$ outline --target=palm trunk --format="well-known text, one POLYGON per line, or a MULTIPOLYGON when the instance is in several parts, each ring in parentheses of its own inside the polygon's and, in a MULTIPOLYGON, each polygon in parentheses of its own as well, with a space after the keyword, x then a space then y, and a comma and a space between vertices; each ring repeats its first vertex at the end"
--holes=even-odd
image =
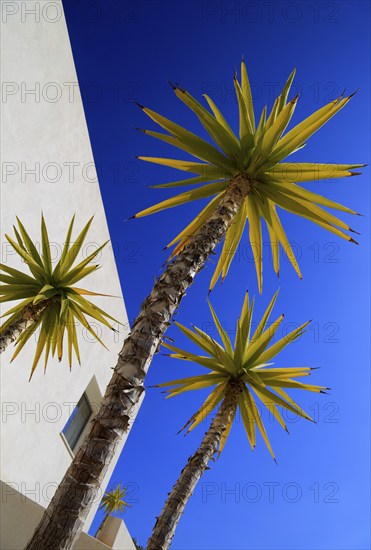
POLYGON ((45 300, 35 305, 31 304, 25 307, 22 312, 20 317, 5 329, 0 335, 0 353, 4 352, 11 343, 16 341, 19 336, 28 328, 34 324, 39 320, 40 316, 44 309, 50 305, 50 300, 45 300))
POLYGON ((108 385, 99 410, 92 422, 88 434, 67 471, 25 550, 65 550, 70 548, 78 536, 121 438, 127 432, 139 400, 144 391, 144 380, 153 356, 160 346, 164 334, 172 318, 194 277, 203 267, 208 257, 222 238, 252 186, 247 175, 241 174, 232 179, 219 205, 214 213, 179 255, 169 264, 155 284, 151 293, 143 303, 139 314, 133 324, 131 333, 125 341, 111 380, 108 385))
POLYGON ((232 381, 229 385, 226 395, 209 429, 206 433, 199 448, 189 459, 167 499, 160 515, 157 519, 146 550, 167 550, 170 545, 182 513, 198 482, 217 450, 221 440, 222 435, 226 428, 229 422, 233 420, 233 416, 236 410, 238 397, 241 391, 240 383, 232 381))

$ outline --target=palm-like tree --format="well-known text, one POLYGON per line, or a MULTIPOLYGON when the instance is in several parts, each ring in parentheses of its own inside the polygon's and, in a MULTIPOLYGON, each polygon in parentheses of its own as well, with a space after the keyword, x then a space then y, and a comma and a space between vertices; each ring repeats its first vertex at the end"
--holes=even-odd
POLYGON ((100 505, 99 508, 104 510, 105 514, 103 519, 95 534, 96 538, 100 530, 102 530, 107 521, 109 516, 113 514, 117 515, 125 512, 130 505, 125 501, 125 497, 127 492, 127 487, 122 487, 121 489, 121 484, 118 484, 115 488, 110 491, 105 492, 100 505))
POLYGON ((56 353, 60 362, 63 355, 63 343, 65 332, 67 336, 68 360, 71 369, 73 350, 80 364, 79 347, 75 321, 79 321, 102 346, 106 347, 87 320, 86 315, 115 330, 108 320, 116 320, 89 300, 84 296, 102 296, 102 294, 74 286, 79 281, 97 270, 99 266, 91 263, 106 245, 107 241, 75 266, 75 261, 88 233, 93 218, 84 226, 76 239, 72 240, 74 216, 70 222, 61 256, 53 270, 49 237, 43 215, 41 221, 41 233, 42 253, 40 254, 21 221, 17 217, 18 229, 14 226, 15 240, 6 234, 6 239, 28 267, 30 273, 28 274, 4 264, 0 264, 1 302, 21 301, 15 306, 3 314, 9 317, 0 328, 0 348, 2 353, 9 344, 15 341, 16 348, 12 360, 18 355, 39 326, 41 327, 40 333, 31 370, 30 379, 44 351, 45 351, 44 364, 45 370, 50 355, 56 353))
POLYGON ((207 373, 159 384, 159 387, 167 387, 168 398, 187 392, 207 388, 212 390, 200 408, 188 421, 182 429, 187 428, 187 433, 203 422, 214 409, 218 407, 217 413, 204 437, 198 450, 191 456, 168 497, 148 543, 147 550, 166 550, 170 546, 178 521, 197 483, 207 467, 214 454, 223 450, 238 410, 243 423, 251 448, 254 449, 256 444, 256 425, 275 461, 275 457, 259 409, 255 401, 256 396, 266 406, 283 428, 287 431, 287 427, 277 407, 282 407, 308 420, 312 420, 286 392, 289 387, 323 393, 329 388, 300 382, 296 378, 308 376, 312 369, 308 367, 271 367, 271 361, 284 347, 298 338, 304 333, 308 322, 303 324, 283 338, 269 346, 283 319, 282 314, 267 328, 267 324, 276 299, 276 292, 256 329, 252 335, 253 301, 250 305, 247 292, 240 316, 236 324, 236 337, 233 345, 210 304, 210 310, 221 340, 222 345, 194 325, 193 331, 178 323, 175 323, 187 337, 207 354, 201 356, 180 349, 170 344, 162 344, 172 351, 170 357, 193 362, 206 368, 207 373))
MULTIPOLYGON (((141 212, 136 217, 199 198, 215 195, 214 199, 186 229, 175 239, 178 243, 172 258, 145 300, 119 355, 118 361, 99 410, 83 443, 65 475, 26 550, 70 548, 82 528, 83 520, 89 510, 118 442, 127 431, 144 390, 144 381, 153 356, 158 349, 172 317, 193 280, 217 245, 226 234, 225 250, 234 251, 248 213, 252 245, 260 243, 260 217, 266 218, 273 245, 276 270, 278 266, 277 242, 282 243, 294 263, 293 258, 276 212, 276 203, 350 240, 338 227, 348 230, 348 225, 322 210, 318 204, 353 212, 322 197, 302 190, 283 178, 287 171, 294 181, 293 165, 280 165, 281 161, 303 145, 305 141, 347 103, 351 96, 334 101, 317 111, 282 137, 297 100, 287 102, 292 75, 274 104, 272 111, 266 120, 263 114, 259 123, 255 125, 252 98, 245 65, 242 61, 241 83, 234 79, 239 107, 240 123, 239 138, 235 136, 221 113, 211 100, 207 98, 211 111, 206 110, 183 89, 174 86, 176 95, 195 112, 213 140, 213 145, 147 108, 142 109, 164 128, 167 133, 145 132, 189 153, 203 162, 151 159, 198 175, 192 182, 205 184, 141 212), (71 504, 68 510, 64 503, 68 500, 71 504), (281 176, 274 178, 275 172, 281 176)), ((328 177, 335 171, 336 177, 351 176, 350 168, 363 165, 333 165, 328 172, 323 165, 300 165, 299 181, 328 177)), ((230 264, 231 254, 224 254, 217 271, 225 276, 230 264)), ((262 264, 258 246, 256 254, 258 274, 262 264)))
POLYGON ((241 69, 241 83, 234 76, 234 82, 239 108, 239 137, 237 137, 212 99, 207 94, 203 94, 212 112, 212 114, 180 86, 172 85, 175 94, 199 119, 213 141, 212 145, 190 132, 148 108, 140 106, 146 114, 169 134, 165 134, 147 130, 143 132, 185 151, 196 158, 198 162, 154 157, 137 157, 142 160, 174 168, 196 176, 156 186, 162 188, 190 185, 190 190, 163 201, 138 213, 135 217, 140 217, 195 200, 213 197, 191 223, 169 242, 168 247, 176 245, 170 258, 179 253, 217 209, 231 187, 231 183, 242 176, 247 182, 248 190, 236 217, 225 233, 223 249, 210 284, 211 291, 219 277, 225 278, 245 228, 246 221, 249 220, 249 237, 254 257, 260 293, 262 289, 262 239, 261 218, 265 221, 269 232, 275 271, 279 275, 279 246, 281 245, 300 278, 300 269, 276 210, 276 206, 308 219, 346 240, 355 242, 345 231, 355 232, 345 222, 320 207, 324 206, 352 214, 356 212, 324 197, 303 188, 296 183, 358 175, 352 169, 366 166, 362 164, 338 164, 290 163, 281 161, 303 147, 308 139, 333 116, 348 103, 353 94, 347 97, 341 96, 318 110, 282 137, 294 113, 298 96, 287 102, 295 72, 294 68, 268 116, 265 106, 256 127, 250 86, 245 64, 242 60, 241 69))

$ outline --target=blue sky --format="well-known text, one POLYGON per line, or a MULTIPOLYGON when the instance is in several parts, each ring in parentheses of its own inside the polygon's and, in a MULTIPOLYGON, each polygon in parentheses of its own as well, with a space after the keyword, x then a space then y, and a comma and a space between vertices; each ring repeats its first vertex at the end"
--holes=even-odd
MULTIPOLYGON (((171 191, 150 189, 146 186, 176 179, 173 170, 136 161, 135 155, 172 156, 172 148, 136 131, 135 127, 155 128, 132 100, 150 107, 194 131, 200 131, 198 122, 175 97, 166 80, 176 81, 197 97, 207 91, 236 128, 237 112, 232 80, 235 66, 245 57, 259 113, 266 102, 269 106, 293 67, 297 67, 296 86, 301 95, 293 120, 297 122, 344 91, 360 93, 296 154, 296 161, 369 163, 370 31, 370 5, 367 1, 307 2, 218 2, 214 1, 130 2, 64 0, 68 26, 102 193, 129 317, 132 322, 168 255, 161 250, 200 209, 202 204, 186 205, 142 219, 125 222, 133 213, 170 195, 171 191)), ((341 240, 309 222, 283 212, 282 219, 290 239, 298 251, 304 279, 300 281, 283 256, 280 281, 276 278, 265 246, 263 296, 257 297, 256 315, 261 314, 277 287, 281 290, 275 313, 285 312, 285 323, 299 323, 312 319, 312 329, 280 356, 276 364, 321 366, 310 381, 332 387, 331 395, 294 395, 318 421, 317 425, 303 421, 289 422, 290 437, 275 423, 266 421, 279 464, 273 463, 261 439, 252 454, 240 424, 235 425, 222 457, 205 473, 183 515, 172 546, 175 550, 274 549, 369 549, 369 253, 369 167, 361 177, 310 183, 308 187, 367 215, 350 220, 360 233, 360 247, 341 240)), ((185 438, 175 434, 201 402, 202 393, 165 401, 160 391, 150 388, 111 481, 130 484, 132 506, 124 518, 132 535, 145 544, 166 497, 187 459, 201 441, 206 423, 185 438)), ((231 331, 246 289, 257 295, 257 283, 246 235, 225 283, 217 286, 210 297, 225 327, 231 331)), ((205 298, 212 271, 211 263, 198 277, 183 302, 177 320, 204 326, 211 321, 205 298)), ((198 368, 156 355, 147 380, 148 385, 198 372, 198 368)), ((174 326, 167 332, 181 347, 186 343, 174 326)))

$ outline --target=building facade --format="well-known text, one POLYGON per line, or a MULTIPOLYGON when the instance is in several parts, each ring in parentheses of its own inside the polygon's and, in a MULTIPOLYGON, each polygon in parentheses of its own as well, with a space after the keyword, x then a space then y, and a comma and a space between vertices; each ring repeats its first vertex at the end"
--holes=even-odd
MULTIPOLYGON (((77 233, 93 214, 94 219, 81 257, 85 257, 110 237, 100 192, 62 5, 60 1, 17 1, 1 2, 2 46, 2 132, 1 233, 11 234, 17 215, 35 240, 39 240, 41 212, 46 219, 55 262, 62 248, 69 222, 75 213, 77 233)), ((1 460, 2 510, 1 549, 8 550, 23 548, 62 478, 86 432, 89 421, 99 405, 129 326, 112 248, 109 244, 99 256, 100 269, 84 281, 84 288, 115 296, 93 298, 99 306, 123 323, 116 333, 92 323, 109 350, 94 341, 81 325, 76 326, 80 342, 81 366, 75 361, 70 372, 66 357, 61 362, 50 360, 45 374, 40 363, 32 379, 28 381, 37 338, 28 344, 11 365, 12 345, 1 355, 2 429, 1 460)), ((133 549, 134 545, 122 521, 111 520, 111 532, 104 533, 105 544, 91 537, 87 533, 123 446, 123 441, 107 473, 99 495, 88 517, 82 534, 75 547, 82 549, 108 548, 133 549)), ((2 262, 18 269, 28 270, 4 240, 1 249, 2 262)), ((6 303, 3 312, 11 306, 6 303)))

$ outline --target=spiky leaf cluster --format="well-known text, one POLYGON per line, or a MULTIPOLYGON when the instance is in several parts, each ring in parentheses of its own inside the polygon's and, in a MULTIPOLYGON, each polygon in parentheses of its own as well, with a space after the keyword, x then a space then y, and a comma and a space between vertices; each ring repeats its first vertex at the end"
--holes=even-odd
POLYGON ((267 225, 272 251, 274 270, 279 274, 280 245, 287 255, 296 272, 301 277, 300 269, 277 212, 277 207, 308 219, 340 237, 355 242, 345 231, 353 231, 346 223, 321 207, 326 207, 352 214, 357 214, 353 210, 306 189, 299 184, 305 182, 352 176, 358 173, 350 171, 365 164, 326 164, 281 162, 287 157, 303 147, 309 138, 349 102, 352 96, 340 97, 317 110, 285 134, 296 107, 298 96, 288 101, 289 94, 295 71, 291 73, 281 93, 276 99, 269 114, 265 106, 256 124, 250 84, 245 64, 242 60, 240 81, 234 76, 234 84, 239 110, 239 136, 236 135, 219 109, 208 95, 204 94, 210 111, 181 87, 172 85, 175 94, 198 118, 212 140, 212 144, 150 109, 140 106, 147 115, 167 133, 142 130, 148 134, 194 156, 198 161, 193 161, 140 156, 139 159, 174 168, 194 176, 153 187, 168 188, 188 185, 191 189, 139 212, 135 217, 140 217, 195 200, 213 197, 202 211, 167 246, 176 245, 170 258, 179 253, 216 209, 226 190, 231 179, 238 174, 244 173, 250 178, 253 188, 226 234, 222 251, 210 284, 210 291, 221 275, 223 281, 226 276, 248 220, 249 238, 252 247, 260 292, 262 288, 262 218, 267 225))
MULTIPOLYGON (((270 345, 284 317, 280 315, 275 321, 268 326, 269 318, 277 297, 277 292, 273 297, 255 330, 252 332, 254 300, 250 303, 248 293, 246 294, 240 317, 237 321, 235 339, 233 344, 210 303, 209 304, 213 320, 221 340, 221 344, 200 329, 194 326, 192 331, 179 323, 175 323, 185 336, 204 351, 208 355, 199 355, 177 348, 171 344, 163 343, 164 346, 172 351, 170 357, 195 363, 207 369, 208 373, 184 378, 162 383, 157 387, 167 387, 168 398, 190 391, 208 388, 212 391, 197 412, 191 417, 182 429, 192 430, 205 419, 221 402, 226 395, 229 382, 233 381, 240 385, 238 405, 234 414, 239 410, 252 450, 256 444, 256 427, 258 428, 273 458, 274 454, 258 407, 255 401, 257 397, 287 432, 287 428, 278 407, 282 407, 305 419, 312 420, 310 416, 289 396, 286 390, 291 388, 323 393, 328 388, 301 382, 295 379, 310 375, 312 369, 308 367, 272 367, 271 360, 289 344, 301 336, 309 322, 303 324, 281 339, 270 345)), ((223 434, 219 450, 221 452, 227 440, 233 421, 231 417, 227 428, 223 434)))
POLYGON ((6 239, 28 267, 30 275, 4 264, 0 264, 1 302, 19 301, 16 306, 8 310, 2 317, 10 316, 0 328, 1 332, 21 317, 25 307, 39 304, 45 301, 49 304, 41 313, 37 321, 22 333, 17 339, 12 360, 17 356, 40 325, 40 333, 31 370, 32 375, 42 354, 45 350, 44 368, 46 368, 49 356, 57 354, 59 362, 63 355, 63 341, 66 332, 69 365, 71 369, 73 349, 80 364, 79 347, 76 326, 76 322, 81 324, 99 343, 106 347, 89 323, 87 316, 114 330, 112 325, 108 320, 117 321, 84 296, 102 296, 102 294, 74 286, 79 281, 97 270, 99 266, 91 263, 106 245, 108 241, 98 248, 79 263, 74 263, 83 245, 93 219, 92 217, 73 241, 72 236, 75 215, 71 220, 60 259, 54 267, 51 260, 52 256, 48 233, 43 215, 41 221, 41 255, 19 218, 17 218, 18 229, 14 226, 15 240, 7 234, 6 239))
POLYGON ((125 501, 125 496, 127 492, 127 487, 121 488, 121 484, 118 484, 115 489, 105 492, 105 493, 100 504, 99 509, 103 509, 106 515, 113 514, 117 514, 126 511, 126 508, 131 506, 125 501))

